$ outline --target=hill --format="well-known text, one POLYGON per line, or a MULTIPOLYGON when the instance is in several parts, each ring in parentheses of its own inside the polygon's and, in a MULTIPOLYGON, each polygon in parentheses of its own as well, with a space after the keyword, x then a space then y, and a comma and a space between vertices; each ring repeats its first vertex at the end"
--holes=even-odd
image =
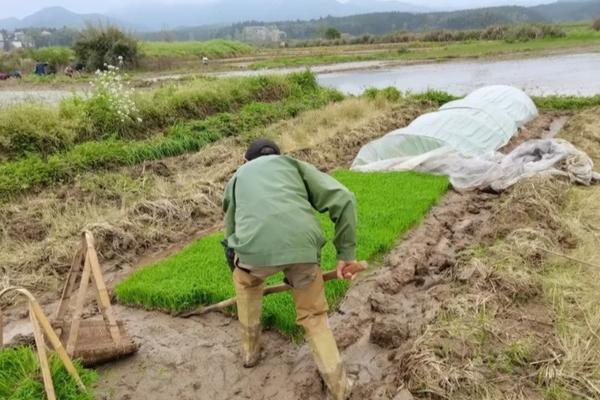
POLYGON ((131 28, 134 26, 118 19, 107 17, 106 15, 94 13, 90 14, 80 14, 72 12, 62 7, 49 7, 39 11, 22 19, 12 18, 0 19, 0 29, 13 30, 25 28, 60 28, 64 27, 75 28, 82 28, 88 23, 97 23, 117 25, 126 28, 131 28))

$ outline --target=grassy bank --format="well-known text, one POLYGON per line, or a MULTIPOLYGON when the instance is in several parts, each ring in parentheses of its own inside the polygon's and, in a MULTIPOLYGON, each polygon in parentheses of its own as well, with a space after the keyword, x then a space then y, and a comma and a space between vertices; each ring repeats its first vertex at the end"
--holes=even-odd
MULTIPOLYGON (((73 147, 67 151, 51 155, 45 158, 33 155, 21 160, 0 164, 0 199, 6 199, 29 190, 57 183, 69 182, 84 171, 112 168, 120 166, 134 165, 149 160, 156 160, 198 150, 208 144, 229 136, 235 136, 286 118, 291 118, 303 111, 321 107, 331 102, 342 99, 338 92, 314 87, 304 92, 297 92, 286 100, 271 103, 253 102, 244 106, 236 113, 220 113, 200 121, 177 124, 163 134, 147 140, 132 141, 115 138, 97 141, 89 141, 73 147)), ((223 103, 226 108, 232 105, 223 103)))
POLYGON ((256 50, 251 46, 241 42, 218 39, 217 40, 203 41, 171 42, 145 42, 141 45, 141 49, 144 56, 149 57, 170 57, 174 58, 201 57, 205 56, 211 59, 217 59, 237 57, 252 54, 256 50))
POLYGON ((590 28, 581 28, 567 31, 566 37, 540 39, 527 41, 483 40, 476 40, 457 42, 429 42, 419 41, 387 46, 383 49, 379 49, 369 52, 366 48, 364 52, 351 53, 352 47, 347 45, 342 48, 330 47, 312 48, 312 54, 296 56, 275 55, 270 59, 251 64, 249 68, 256 69, 291 67, 349 62, 383 60, 415 61, 426 60, 445 60, 457 58, 471 58, 500 56, 514 54, 540 54, 545 52, 558 51, 577 48, 595 50, 600 43, 600 32, 594 31, 590 28))
MULTIPOLYGON (((40 400, 46 398, 40 370, 39 360, 33 350, 28 347, 0 350, 0 398, 10 400, 40 400)), ((91 392, 83 393, 78 387, 55 354, 50 354, 49 363, 57 399, 62 400, 93 400, 94 396, 91 392)), ((95 373, 77 366, 78 371, 85 385, 90 388, 97 378, 95 373)))
POLYGON ((68 150, 78 143, 109 138, 138 139, 151 136, 161 129, 181 121, 204 118, 217 113, 234 112, 247 103, 278 101, 318 90, 314 77, 307 73, 284 76, 258 77, 221 79, 203 78, 181 84, 169 85, 159 89, 134 93, 130 98, 136 108, 123 118, 113 104, 124 99, 123 94, 95 94, 88 98, 74 98, 63 100, 58 108, 39 104, 21 104, 5 107, 0 114, 0 161, 20 158, 26 155, 35 154, 45 157, 57 152, 68 150))
MULTIPOLYGON (((448 185, 446 178, 410 173, 374 173, 368 174, 339 171, 332 174, 356 194, 358 206, 359 224, 357 230, 357 255, 359 259, 371 260, 391 249, 398 237, 420 220, 445 191, 448 185)), ((150 309, 160 309, 170 311, 180 311, 199 304, 208 304, 228 298, 234 294, 229 269, 224 261, 220 243, 221 233, 202 238, 178 254, 155 265, 142 269, 116 287, 116 292, 120 302, 137 305, 150 309)), ((286 334, 297 335, 299 330, 295 325, 292 297, 289 293, 269 296, 264 303, 263 321, 266 326, 272 326, 286 334)), ((326 292, 329 303, 335 305, 343 296, 348 287, 347 282, 336 281, 327 284, 326 292)), ((322 256, 322 265, 325 271, 335 267, 335 248, 330 244, 325 247, 322 256)), ((333 225, 322 216, 322 223, 328 238, 333 236, 333 225)), ((278 276, 268 283, 281 282, 282 277, 278 276)))
MULTIPOLYGON (((494 215, 490 240, 475 246, 465 253, 453 276, 452 300, 445 304, 435 321, 415 343, 402 361, 404 382, 413 393, 426 392, 442 398, 462 399, 483 398, 517 398, 558 400, 579 399, 595 399, 600 397, 600 319, 597 312, 598 306, 600 251, 598 231, 600 187, 574 187, 561 178, 537 178, 519 183, 506 196, 494 215)), ((590 154, 596 164, 600 162, 600 154, 597 149, 600 132, 597 108, 580 113, 572 118, 559 135, 590 154)))

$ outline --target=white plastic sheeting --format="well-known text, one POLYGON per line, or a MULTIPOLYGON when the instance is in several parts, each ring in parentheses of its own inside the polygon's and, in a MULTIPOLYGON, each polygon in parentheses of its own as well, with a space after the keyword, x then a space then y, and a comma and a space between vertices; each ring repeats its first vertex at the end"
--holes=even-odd
POLYGON ((506 155, 496 152, 517 134, 521 126, 535 118, 538 113, 533 101, 519 89, 507 86, 488 86, 475 91, 463 99, 448 103, 437 112, 423 115, 406 127, 392 132, 364 146, 354 161, 352 169, 357 171, 412 170, 449 176, 451 183, 456 190, 488 189, 503 190, 525 177, 541 174, 566 175, 573 181, 587 185, 600 179, 593 171, 593 162, 588 156, 564 140, 552 139, 528 141, 506 155))
POLYGON ((447 147, 464 155, 473 156, 488 152, 492 152, 507 144, 514 135, 518 133, 518 128, 537 116, 537 110, 531 99, 519 89, 507 86, 490 86, 479 89, 463 99, 448 103, 436 112, 422 115, 406 127, 392 132, 380 139, 374 141, 363 147, 354 162, 353 166, 360 166, 395 157, 416 156, 441 147, 447 147))
POLYGON ((600 181, 600 175, 593 172, 593 161, 583 152, 578 150, 571 144, 566 141, 558 139, 529 140, 519 146, 507 155, 497 152, 484 154, 474 157, 467 157, 447 147, 441 147, 435 150, 416 156, 390 158, 354 168, 356 170, 364 172, 375 171, 392 171, 411 170, 449 176, 450 182, 455 189, 461 191, 477 189, 491 189, 495 191, 501 191, 513 185, 521 179, 537 175, 556 175, 567 176, 573 182, 588 185, 595 182, 600 181))
POLYGON ((522 91, 516 88, 509 86, 495 85, 497 86, 487 86, 474 91, 463 99, 450 102, 441 107, 440 110, 446 110, 464 107, 468 108, 473 107, 477 108, 489 106, 508 115, 519 127, 534 119, 538 114, 537 109, 531 98, 522 91))

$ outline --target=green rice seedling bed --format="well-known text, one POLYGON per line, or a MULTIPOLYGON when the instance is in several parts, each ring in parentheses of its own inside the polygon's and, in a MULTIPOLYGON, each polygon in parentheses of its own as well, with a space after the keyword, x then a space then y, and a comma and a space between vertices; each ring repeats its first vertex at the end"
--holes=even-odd
MULTIPOLYGON (((21 347, 0 350, 0 399, 13 400, 42 400, 46 398, 39 362, 35 350, 29 347, 21 347)), ((76 383, 67 372, 62 363, 54 353, 49 356, 49 363, 57 399, 62 400, 91 400, 95 398, 91 391, 84 392, 80 390, 76 383)), ((78 372, 86 387, 90 388, 97 378, 96 373, 76 365, 78 372)))
MULTIPOLYGON (((332 175, 355 193, 358 205, 357 256, 359 260, 373 260, 389 251, 401 235, 421 220, 428 211, 447 190, 448 182, 446 178, 416 173, 395 172, 391 173, 362 173, 340 170, 332 175)), ((222 232, 202 238, 180 252, 154 265, 141 269, 116 287, 117 296, 121 303, 172 312, 179 312, 201 304, 208 305, 234 296, 231 274, 224 258, 221 244, 222 232)), ((292 297, 288 292, 266 297, 263 304, 263 325, 271 327, 291 336, 297 336, 301 333, 295 322, 295 314, 292 297)), ((335 250, 331 244, 334 228, 327 215, 321 215, 321 222, 329 242, 322 251, 322 267, 324 271, 334 269, 336 262, 335 250)), ((345 281, 333 281, 326 284, 326 293, 329 304, 334 308, 347 291, 349 283, 345 281)), ((274 284, 282 281, 281 275, 270 278, 267 284, 274 284)))

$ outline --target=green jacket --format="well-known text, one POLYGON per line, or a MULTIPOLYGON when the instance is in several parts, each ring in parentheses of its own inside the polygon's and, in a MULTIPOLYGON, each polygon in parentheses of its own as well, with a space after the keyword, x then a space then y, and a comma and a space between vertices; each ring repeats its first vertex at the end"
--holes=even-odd
POLYGON ((264 156, 242 165, 226 186, 224 198, 225 233, 229 246, 234 249, 242 263, 258 267, 267 267, 301 263, 318 263, 325 240, 314 210, 323 213, 328 211, 331 219, 335 224, 335 233, 334 244, 337 250, 338 259, 347 261, 354 260, 356 241, 355 232, 357 216, 354 195, 338 181, 307 163, 285 156, 264 156))

